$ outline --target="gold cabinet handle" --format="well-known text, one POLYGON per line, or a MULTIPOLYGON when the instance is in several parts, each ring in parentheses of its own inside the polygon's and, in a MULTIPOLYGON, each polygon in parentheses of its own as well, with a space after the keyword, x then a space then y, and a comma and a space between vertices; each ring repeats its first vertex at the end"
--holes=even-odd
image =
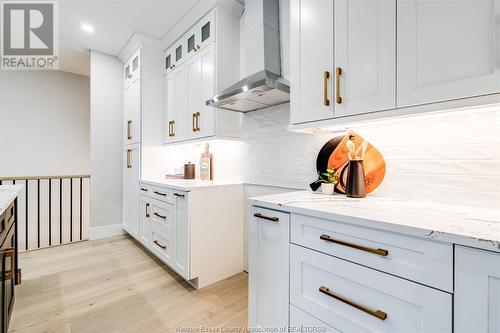
POLYGON ((279 218, 277 217, 270 217, 263 215, 260 213, 255 213, 254 216, 255 217, 262 219, 268 220, 274 222, 279 222, 279 218))
POLYGON ((368 314, 381 320, 385 320, 387 317, 387 313, 384 312, 380 310, 376 310, 356 303, 333 292, 328 288, 324 286, 321 286, 318 291, 333 298, 337 300, 355 308, 368 314))
POLYGON ((154 191, 153 193, 161 196, 165 197, 168 195, 166 193, 158 192, 159 191, 154 191))
POLYGON ((328 81, 330 76, 330 72, 328 71, 324 71, 323 76, 323 102, 324 106, 328 106, 330 105, 330 101, 328 98, 328 81))
POLYGON ((363 251, 381 256, 387 256, 389 253, 389 251, 384 249, 375 249, 343 241, 335 239, 326 234, 322 234, 320 237, 322 240, 333 243, 352 248, 363 251))
POLYGON ((197 113, 193 113, 192 116, 192 131, 195 132, 197 131, 196 122, 196 117, 197 113))
POLYGON ((172 137, 176 136, 175 135, 175 120, 172 120, 172 137))
POLYGON ((148 192, 148 189, 146 188, 141 187, 140 190, 144 192, 148 192))
POLYGON ((154 243, 159 247, 164 250, 166 250, 166 246, 162 245, 156 240, 154 240, 154 243))
POLYGON ((342 68, 338 67, 337 69, 336 67, 336 102, 337 104, 341 104, 342 102, 342 98, 340 95, 340 79, 343 72, 342 68))
POLYGON ((174 193, 173 194, 174 196, 181 197, 185 197, 185 195, 184 194, 174 193))
POLYGON ((200 131, 201 130, 200 127, 200 118, 201 114, 200 112, 196 112, 196 131, 200 131))
POLYGON ((166 216, 160 214, 156 212, 155 211, 154 215, 162 219, 166 220, 166 216))
POLYGON ((131 149, 128 149, 127 152, 127 168, 131 169, 132 168, 131 161, 131 153, 132 153, 131 149))
POLYGON ((149 210, 148 210, 150 206, 150 204, 148 203, 146 203, 145 210, 145 217, 148 218, 150 217, 149 210))
POLYGON ((130 140, 132 139, 131 130, 132 120, 128 120, 127 123, 127 139, 130 140))
POLYGON ((14 248, 8 248, 2 251, 2 252, 4 255, 5 260, 8 258, 10 258, 10 270, 6 270, 3 279, 5 281, 13 279, 14 275, 14 248))
POLYGON ((169 121, 168 128, 169 126, 169 137, 172 137, 172 121, 169 121))

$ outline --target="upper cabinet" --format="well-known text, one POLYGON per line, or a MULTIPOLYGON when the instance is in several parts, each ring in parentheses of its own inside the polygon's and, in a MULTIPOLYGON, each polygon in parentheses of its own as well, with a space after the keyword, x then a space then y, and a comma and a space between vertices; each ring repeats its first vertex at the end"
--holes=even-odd
POLYGON ((213 97, 216 93, 239 80, 239 56, 238 51, 234 52, 232 46, 239 45, 239 18, 225 9, 217 7, 197 22, 177 41, 165 52, 165 65, 163 90, 164 116, 164 143, 170 143, 208 137, 219 137, 234 138, 239 136, 239 132, 241 115, 236 113, 207 106, 206 101, 213 97), (223 33, 216 41, 216 31, 223 33))
POLYGON ((335 66, 335 117, 346 116, 396 108, 396 0, 336 0, 334 12, 335 32, 334 52, 335 66))
MULTIPOLYGON (((291 125, 316 123, 319 127, 362 119, 369 119, 491 103, 500 101, 500 35, 499 30, 500 0, 450 0, 444 1, 422 0, 291 0, 291 67, 291 125)), ((294 127, 305 129, 305 125, 299 125, 294 127)))
POLYGON ((334 2, 330 0, 291 0, 291 50, 298 50, 291 53, 290 63, 291 69, 290 85, 291 93, 291 123, 298 123, 331 118, 334 116, 334 102, 332 98, 332 76, 334 69, 334 22, 333 18, 334 2))
POLYGON ((396 47, 396 0, 316 0, 291 0, 291 50, 299 50, 291 55, 291 123, 300 123, 358 114, 394 108, 396 101, 395 93, 396 47))
POLYGON ((500 14, 500 0, 453 0, 441 1, 419 0, 399 0, 398 5, 398 107, 469 97, 500 92, 500 24, 498 18, 500 14))
POLYGON ((140 136, 141 106, 141 49, 138 49, 131 57, 129 61, 125 64, 124 69, 125 76, 124 80, 124 132, 124 145, 139 143, 141 138, 140 136))

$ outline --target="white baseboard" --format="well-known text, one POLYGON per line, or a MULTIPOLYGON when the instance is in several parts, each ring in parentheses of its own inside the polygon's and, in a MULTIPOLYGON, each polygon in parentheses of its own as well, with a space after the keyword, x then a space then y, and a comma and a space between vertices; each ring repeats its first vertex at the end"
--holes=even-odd
POLYGON ((125 232, 122 227, 122 224, 114 224, 112 225, 104 226, 100 227, 90 228, 89 237, 90 240, 95 240, 100 239, 107 238, 124 234, 125 232))

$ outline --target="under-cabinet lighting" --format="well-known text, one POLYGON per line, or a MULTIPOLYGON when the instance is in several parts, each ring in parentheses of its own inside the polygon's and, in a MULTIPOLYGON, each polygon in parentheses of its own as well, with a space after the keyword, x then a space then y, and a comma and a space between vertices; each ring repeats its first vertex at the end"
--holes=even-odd
POLYGON ((401 123, 410 121, 413 119, 417 120, 428 119, 442 119, 450 117, 455 117, 458 115, 474 114, 488 112, 500 112, 500 104, 489 104, 489 105, 465 107, 456 109, 442 110, 416 114, 401 115, 392 117, 388 116, 378 118, 362 119, 330 125, 326 124, 320 127, 298 129, 293 131, 311 134, 322 132, 337 133, 344 133, 352 129, 360 129, 374 127, 374 126, 401 123))

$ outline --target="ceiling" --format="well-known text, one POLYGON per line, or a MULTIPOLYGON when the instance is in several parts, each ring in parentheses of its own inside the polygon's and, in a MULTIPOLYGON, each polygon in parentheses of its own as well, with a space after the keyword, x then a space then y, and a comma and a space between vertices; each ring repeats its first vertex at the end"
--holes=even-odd
POLYGON ((89 75, 90 69, 90 49, 113 55, 117 55, 134 32, 139 32, 147 36, 160 39, 200 0, 60 0, 60 27, 60 70, 83 75, 89 75), (91 25, 95 30, 90 34, 83 31, 80 25, 84 23, 91 25))

